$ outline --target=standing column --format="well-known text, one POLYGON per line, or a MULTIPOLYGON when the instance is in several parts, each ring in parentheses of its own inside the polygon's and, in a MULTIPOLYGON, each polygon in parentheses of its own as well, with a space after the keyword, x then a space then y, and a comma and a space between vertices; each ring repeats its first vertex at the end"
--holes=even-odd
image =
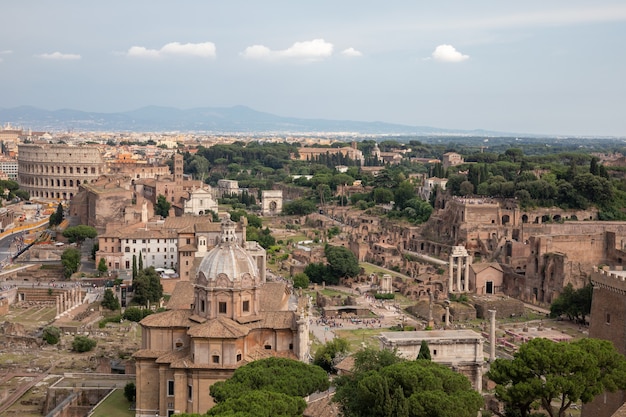
POLYGON ((461 278, 462 270, 462 262, 463 258, 459 256, 458 258, 457 256, 457 272, 456 270, 457 276, 457 286, 456 284, 457 290, 458 292, 462 292, 461 278))
POLYGON ((469 255, 465 257, 464 282, 464 292, 469 292, 469 269, 471 262, 471 258, 469 255))
POLYGON ((451 307, 447 306, 445 308, 445 327, 447 330, 450 326, 450 308, 451 307))
POLYGON ((487 310, 490 314, 490 330, 489 334, 490 346, 490 352, 489 361, 492 362, 496 359, 496 310, 487 310))
POLYGON ((453 277, 454 263, 454 259, 452 255, 450 255, 449 258, 449 292, 452 293, 453 291, 453 277))

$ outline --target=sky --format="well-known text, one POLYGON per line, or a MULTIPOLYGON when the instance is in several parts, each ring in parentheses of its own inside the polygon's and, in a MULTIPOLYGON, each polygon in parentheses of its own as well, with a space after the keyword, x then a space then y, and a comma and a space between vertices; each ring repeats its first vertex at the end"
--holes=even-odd
POLYGON ((384 2, 378 0, 254 1, 172 0, 46 1, 4 1, 0 9, 3 19, 0 29, 0 108, 30 105, 53 111, 65 108, 106 113, 133 110, 150 105, 181 108, 245 106, 284 117, 383 122, 451 129, 474 129, 533 134, 626 137, 626 2, 622 0, 527 0, 514 2, 497 0, 401 0, 384 2))

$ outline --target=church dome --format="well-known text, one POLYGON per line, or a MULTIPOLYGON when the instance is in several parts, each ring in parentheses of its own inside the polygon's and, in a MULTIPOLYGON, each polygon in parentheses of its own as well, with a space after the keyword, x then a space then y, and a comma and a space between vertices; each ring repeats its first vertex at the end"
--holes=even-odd
POLYGON ((240 281, 245 277, 254 280, 258 275, 258 269, 256 264, 252 257, 238 244, 237 237, 235 230, 235 223, 228 217, 222 221, 222 234, 220 243, 214 248, 207 253, 201 262, 198 269, 198 277, 203 281, 211 282, 224 277, 228 279, 231 283, 240 281))

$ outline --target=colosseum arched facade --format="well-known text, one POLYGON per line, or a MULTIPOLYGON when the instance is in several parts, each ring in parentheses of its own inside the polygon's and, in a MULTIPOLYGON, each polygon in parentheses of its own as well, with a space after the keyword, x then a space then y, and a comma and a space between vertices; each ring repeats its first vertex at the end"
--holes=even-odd
POLYGON ((45 144, 20 144, 18 148, 18 182, 21 188, 29 192, 31 198, 53 199, 60 200, 70 200, 78 191, 79 184, 94 182, 97 178, 105 173, 106 167, 102 152, 98 147, 87 145, 45 144))

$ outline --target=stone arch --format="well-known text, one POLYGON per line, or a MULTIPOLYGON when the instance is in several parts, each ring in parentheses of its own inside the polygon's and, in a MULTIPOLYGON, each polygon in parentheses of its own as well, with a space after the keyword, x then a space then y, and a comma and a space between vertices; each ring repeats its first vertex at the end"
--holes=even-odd
POLYGON ((510 216, 508 215, 503 215, 502 218, 501 223, 502 221, 502 225, 505 225, 509 223, 510 221, 510 216))

